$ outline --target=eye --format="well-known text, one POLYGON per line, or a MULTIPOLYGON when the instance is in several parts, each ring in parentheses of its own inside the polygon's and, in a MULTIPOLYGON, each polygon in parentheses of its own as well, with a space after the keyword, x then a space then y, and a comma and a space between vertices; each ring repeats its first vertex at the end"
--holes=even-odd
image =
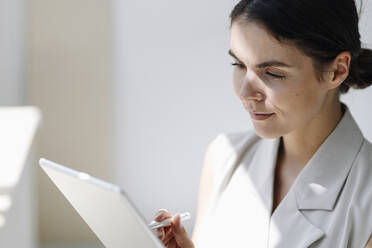
POLYGON ((265 73, 270 76, 281 80, 285 78, 285 76, 283 76, 275 74, 268 72, 265 73))
POLYGON ((240 64, 235 62, 230 64, 233 66, 236 66, 241 69, 244 69, 244 65, 242 64, 240 64))
MULTIPOLYGON (((281 80, 285 79, 287 77, 285 76, 279 75, 268 72, 265 73, 271 77, 281 80)), ((230 64, 233 66, 237 66, 240 69, 244 69, 245 67, 244 65, 239 63, 234 62, 230 64)))

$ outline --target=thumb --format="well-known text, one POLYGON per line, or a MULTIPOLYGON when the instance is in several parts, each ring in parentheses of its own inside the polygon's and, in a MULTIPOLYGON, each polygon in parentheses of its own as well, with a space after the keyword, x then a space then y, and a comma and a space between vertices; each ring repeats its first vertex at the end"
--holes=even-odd
POLYGON ((172 231, 177 242, 177 243, 180 247, 185 248, 193 247, 192 241, 190 240, 186 231, 184 227, 181 225, 180 214, 177 213, 175 216, 173 216, 171 223, 172 231))

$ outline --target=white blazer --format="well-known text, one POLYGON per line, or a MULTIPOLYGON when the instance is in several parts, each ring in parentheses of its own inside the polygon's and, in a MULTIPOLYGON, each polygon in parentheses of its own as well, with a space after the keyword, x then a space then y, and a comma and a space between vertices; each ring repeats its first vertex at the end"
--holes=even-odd
POLYGON ((347 109, 337 126, 320 147, 297 177, 289 191, 271 216, 273 200, 274 169, 280 138, 272 139, 262 139, 252 131, 248 131, 236 133, 220 134, 216 139, 212 148, 215 189, 209 202, 207 214, 202 221, 195 243, 195 248, 226 248, 230 247, 265 248, 303 248, 307 247, 318 248, 364 248, 372 232, 372 145, 363 136, 347 106, 342 104, 347 109))

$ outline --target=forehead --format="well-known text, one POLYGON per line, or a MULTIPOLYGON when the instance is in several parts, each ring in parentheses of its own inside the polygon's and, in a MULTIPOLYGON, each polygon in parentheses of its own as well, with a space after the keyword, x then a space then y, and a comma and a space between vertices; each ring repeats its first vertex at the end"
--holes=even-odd
POLYGON ((302 64, 305 56, 294 46, 289 44, 281 43, 268 33, 263 26, 254 22, 244 23, 238 22, 234 22, 231 27, 230 49, 241 61, 251 65, 268 60, 277 60, 285 62, 294 67, 300 67, 302 64))

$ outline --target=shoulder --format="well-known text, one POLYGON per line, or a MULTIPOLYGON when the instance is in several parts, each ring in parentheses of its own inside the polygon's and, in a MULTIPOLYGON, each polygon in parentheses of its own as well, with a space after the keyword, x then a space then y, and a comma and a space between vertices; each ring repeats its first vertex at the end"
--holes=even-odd
POLYGON ((240 149, 248 144, 252 144, 257 142, 257 141, 261 139, 255 132, 254 130, 244 130, 246 131, 241 131, 229 132, 221 133, 214 138, 209 144, 207 150, 207 152, 212 154, 214 155, 221 154, 222 150, 225 155, 230 152, 236 152, 240 150, 240 149))
POLYGON ((252 147, 258 144, 262 138, 256 134, 254 130, 247 130, 245 131, 241 131, 229 132, 221 133, 214 138, 209 144, 206 151, 205 156, 205 165, 207 169, 211 175, 214 179, 213 181, 219 181, 224 175, 228 169, 228 161, 233 158, 235 158, 243 154, 252 147))
POLYGON ((227 161, 232 155, 237 153, 241 147, 248 143, 252 143, 259 138, 252 129, 247 131, 232 132, 226 133, 221 133, 212 139, 207 147, 204 158, 203 166, 201 172, 199 187, 198 200, 197 215, 194 227, 192 239, 196 245, 198 242, 201 224, 206 216, 207 210, 213 202, 213 193, 217 189, 217 185, 224 173, 224 169, 227 161))
POLYGON ((348 178, 348 186, 352 188, 352 198, 356 205, 360 205, 361 208, 369 211, 370 219, 372 223, 372 211, 370 207, 372 204, 372 145, 368 140, 364 139, 363 143, 351 169, 348 178))
POLYGON ((368 248, 372 248, 372 211, 370 207, 372 204, 372 145, 369 141, 365 139, 357 159, 356 164, 357 162, 356 171, 359 173, 356 173, 356 179, 361 181, 360 188, 361 193, 358 197, 358 203, 357 203, 360 207, 363 217, 366 221, 364 228, 368 229, 367 236, 368 240, 365 247, 368 248))
POLYGON ((372 204, 372 144, 368 141, 365 138, 356 157, 350 170, 345 186, 347 190, 349 197, 350 201, 352 201, 353 205, 368 212, 365 213, 361 212, 362 215, 368 214, 369 218, 371 222, 371 229, 372 227, 372 211, 370 207, 372 204))
MULTIPOLYGON (((365 188, 366 185, 364 183, 368 183, 368 185, 372 185, 372 145, 368 140, 364 139, 357 156, 351 169, 349 177, 352 179, 354 179, 356 183, 359 182, 364 182, 362 183, 364 184, 359 186, 363 187, 365 190, 369 190, 369 188, 365 188)), ((371 196, 371 201, 372 199, 372 194, 371 196)), ((356 184, 356 186, 358 185, 360 184, 356 184)))
POLYGON ((370 206, 372 205, 372 145, 368 140, 364 139, 363 143, 351 169, 346 182, 345 189, 350 202, 350 210, 355 219, 355 223, 359 223, 353 229, 362 236, 361 240, 369 240, 369 241, 366 247, 372 247, 372 241, 370 238, 372 231, 372 210, 370 206))

